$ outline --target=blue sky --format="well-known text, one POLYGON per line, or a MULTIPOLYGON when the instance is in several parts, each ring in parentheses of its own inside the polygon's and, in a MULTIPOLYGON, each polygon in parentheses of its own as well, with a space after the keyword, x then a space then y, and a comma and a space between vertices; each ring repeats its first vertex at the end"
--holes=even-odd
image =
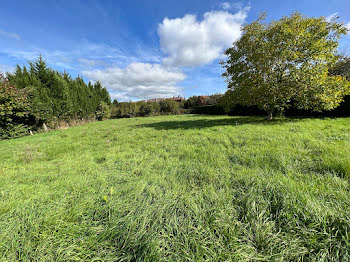
MULTIPOLYGON (((158 0, 138 1, 134 0, 96 1, 83 0, 57 1, 12 1, 2 1, 0 21, 0 70, 5 71, 10 70, 17 64, 22 65, 42 54, 50 66, 61 71, 66 70, 74 76, 81 75, 87 80, 100 80, 109 90, 113 98, 120 100, 135 100, 147 98, 181 95, 185 96, 210 94, 225 91, 226 85, 221 76, 222 70, 219 64, 223 50, 240 37, 240 26, 257 18, 258 14, 264 11, 268 12, 268 20, 277 19, 297 10, 308 16, 329 16, 336 13, 350 28, 350 5, 347 0, 285 1, 280 0, 260 1, 179 0, 158 0)), ((346 51, 350 46, 350 35, 341 40, 341 49, 346 51)))

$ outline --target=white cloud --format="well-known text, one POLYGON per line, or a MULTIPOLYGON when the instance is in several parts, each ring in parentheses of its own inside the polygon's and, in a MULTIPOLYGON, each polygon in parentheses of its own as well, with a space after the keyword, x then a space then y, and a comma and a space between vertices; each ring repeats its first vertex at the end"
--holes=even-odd
POLYGON ((124 94, 118 93, 111 93, 110 91, 110 95, 112 100, 116 99, 118 102, 125 101, 130 101, 130 97, 124 94))
POLYGON ((18 60, 35 60, 41 53, 50 66, 56 66, 77 71, 87 78, 93 81, 99 80, 110 92, 112 97, 120 100, 141 99, 176 96, 183 93, 179 83, 187 77, 184 73, 180 71, 180 67, 191 67, 209 64, 223 54, 223 50, 228 47, 241 36, 241 25, 245 21, 249 8, 244 9, 228 2, 230 10, 237 7, 241 10, 233 14, 227 11, 212 11, 204 14, 203 19, 199 19, 194 15, 188 14, 181 18, 173 19, 165 18, 162 23, 158 25, 158 33, 163 54, 159 54, 159 50, 155 48, 151 49, 140 44, 129 44, 132 46, 123 46, 93 43, 83 39, 66 50, 48 50, 32 46, 22 50, 12 49, 0 50, 0 54, 3 53, 18 60))
MULTIPOLYGON (((158 28, 161 48, 166 54, 162 64, 140 63, 132 60, 126 67, 115 66, 104 69, 82 71, 82 75, 93 81, 101 81, 103 85, 107 87, 110 92, 112 97, 119 100, 142 99, 175 96, 182 93, 182 88, 176 85, 187 77, 180 70, 174 68, 199 66, 210 63, 222 55, 224 49, 228 47, 241 36, 241 26, 245 19, 249 8, 245 8, 234 14, 224 11, 214 11, 205 13, 202 21, 198 21, 196 15, 186 15, 182 18, 172 19, 165 18, 158 28)), ((88 66, 96 66, 95 60, 79 59, 80 63, 84 63, 88 66)))
POLYGON ((35 60, 39 57, 40 53, 50 66, 57 66, 63 69, 70 69, 78 71, 83 70, 89 70, 92 68, 107 66, 109 65, 124 66, 131 63, 139 61, 150 62, 158 62, 162 59, 155 54, 154 50, 150 50, 146 48, 142 48, 142 46, 132 54, 130 54, 120 48, 101 43, 93 43, 86 40, 82 40, 68 50, 51 50, 30 46, 27 49, 21 50, 11 48, 1 49, 0 54, 5 54, 10 57, 15 58, 18 60, 27 60, 31 61, 35 60))
POLYGON ((350 22, 349 22, 345 24, 345 26, 349 31, 350 29, 350 22))
POLYGON ((112 93, 117 93, 112 96, 118 99, 127 100, 133 98, 143 99, 148 98, 160 97, 175 96, 182 93, 182 89, 175 84, 185 79, 185 75, 177 70, 171 69, 158 64, 140 63, 132 63, 124 68, 115 67, 102 70, 83 71, 82 74, 91 80, 95 81, 99 80, 112 93))
POLYGON ((234 14, 224 11, 213 11, 205 13, 202 21, 198 21, 196 16, 188 14, 181 18, 172 19, 166 18, 163 21, 158 27, 158 32, 160 39, 160 44, 163 51, 169 56, 162 61, 166 64, 176 66, 197 66, 207 64, 218 58, 222 54, 224 49, 228 47, 241 36, 241 26, 246 19, 249 8, 245 8, 234 14))
POLYGON ((222 3, 222 8, 225 10, 229 10, 231 8, 231 4, 229 2, 226 2, 222 3))
POLYGON ((221 4, 221 8, 225 10, 241 9, 243 8, 243 4, 240 2, 232 3, 228 2, 224 2, 221 4))
POLYGON ((7 49, 0 51, 0 53, 2 53, 6 54, 10 57, 16 58, 16 59, 20 60, 35 61, 41 54, 43 57, 49 65, 53 65, 58 66, 65 69, 76 69, 75 65, 74 67, 73 59, 70 53, 65 53, 67 52, 57 50, 53 51, 49 51, 42 49, 32 48, 34 49, 29 50, 25 50, 7 49))
POLYGON ((106 64, 106 62, 102 60, 91 59, 83 58, 78 58, 77 60, 83 68, 87 68, 88 69, 93 68, 99 66, 105 66, 106 64))
POLYGON ((0 36, 7 38, 13 38, 17 40, 21 40, 20 36, 18 34, 10 32, 5 31, 0 29, 0 36))

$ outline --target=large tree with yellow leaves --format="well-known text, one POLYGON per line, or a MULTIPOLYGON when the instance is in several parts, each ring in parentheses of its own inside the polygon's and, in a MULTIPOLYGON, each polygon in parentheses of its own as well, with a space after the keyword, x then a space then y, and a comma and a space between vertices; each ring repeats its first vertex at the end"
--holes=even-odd
POLYGON ((325 17, 313 18, 306 17, 297 12, 288 17, 284 17, 277 21, 266 23, 264 14, 250 24, 246 24, 242 29, 242 37, 226 50, 227 59, 221 62, 226 70, 223 75, 228 83, 228 90, 225 97, 232 103, 238 103, 244 105, 256 105, 268 113, 268 118, 272 119, 274 113, 281 112, 292 104, 301 109, 311 109, 317 111, 330 110, 338 106, 342 101, 344 96, 350 92, 349 82, 342 76, 329 75, 328 69, 337 61, 337 51, 340 37, 346 34, 347 30, 343 23, 339 23, 335 20, 327 21, 325 17))

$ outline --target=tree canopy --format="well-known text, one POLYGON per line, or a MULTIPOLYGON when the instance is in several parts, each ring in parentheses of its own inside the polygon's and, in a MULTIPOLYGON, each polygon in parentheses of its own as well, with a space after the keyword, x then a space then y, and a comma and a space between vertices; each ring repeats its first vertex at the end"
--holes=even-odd
POLYGON ((343 23, 339 23, 335 21, 327 21, 325 17, 313 18, 306 17, 296 12, 291 15, 269 23, 264 22, 266 15, 262 14, 257 20, 245 25, 242 29, 242 37, 226 50, 227 59, 221 62, 226 70, 223 75, 228 83, 228 91, 226 95, 232 103, 238 103, 244 105, 256 105, 267 112, 270 120, 275 112, 281 112, 293 104, 300 109, 309 109, 317 111, 330 110, 336 107, 343 101, 343 97, 349 93, 349 83, 342 75, 329 75, 329 69, 337 60, 337 50, 340 37, 348 32, 343 23))
MULTIPOLYGON (((43 123, 84 119, 100 118, 101 114, 105 116, 105 108, 111 105, 111 101, 110 96, 106 88, 104 88, 100 82, 86 84, 82 78, 78 76, 75 80, 67 72, 61 73, 48 67, 41 55, 35 62, 29 62, 29 68, 25 67, 17 66, 13 73, 8 73, 7 78, 0 76, 0 125, 5 131, 0 136, 1 137, 19 136, 20 131, 10 131, 15 129, 15 127, 25 127, 32 129, 38 129, 43 123)), ((25 128, 20 129, 25 132, 25 128)))
POLYGON ((27 131, 27 127, 22 123, 27 121, 29 105, 27 98, 27 93, 23 90, 18 90, 15 86, 10 84, 4 75, 0 74, 0 138, 7 138, 14 137, 22 133, 27 131))
POLYGON ((339 75, 343 76, 348 80, 350 80, 350 57, 342 56, 340 56, 339 60, 331 67, 329 71, 331 75, 339 75))

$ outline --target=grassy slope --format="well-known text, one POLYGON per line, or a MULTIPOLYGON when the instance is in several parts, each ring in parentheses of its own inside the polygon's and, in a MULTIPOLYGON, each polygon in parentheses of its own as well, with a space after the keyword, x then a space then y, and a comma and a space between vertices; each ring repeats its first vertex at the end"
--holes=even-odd
POLYGON ((289 120, 267 123, 261 118, 183 115, 146 118, 123 119, 92 123, 86 125, 18 139, 0 142, 0 260, 71 260, 136 261, 181 260, 214 261, 260 259, 265 260, 331 259, 348 261, 350 257, 350 194, 349 189, 350 167, 350 118, 289 120))

